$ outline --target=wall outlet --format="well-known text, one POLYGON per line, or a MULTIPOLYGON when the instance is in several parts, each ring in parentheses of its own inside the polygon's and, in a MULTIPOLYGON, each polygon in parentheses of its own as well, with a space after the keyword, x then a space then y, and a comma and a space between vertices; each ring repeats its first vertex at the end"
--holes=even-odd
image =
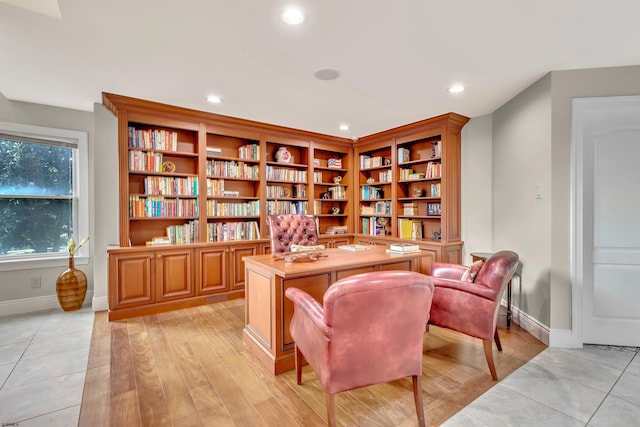
POLYGON ((30 279, 31 287, 32 289, 41 288, 41 277, 33 277, 30 279))

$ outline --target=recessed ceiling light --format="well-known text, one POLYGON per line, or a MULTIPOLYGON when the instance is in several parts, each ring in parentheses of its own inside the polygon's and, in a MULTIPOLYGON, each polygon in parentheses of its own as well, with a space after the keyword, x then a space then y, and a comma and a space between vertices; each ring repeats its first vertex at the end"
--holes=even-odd
POLYGON ((341 124, 339 127, 339 128, 341 131, 345 131, 349 130, 349 126, 346 124, 341 124))
POLYGON ((285 23, 292 25, 297 25, 301 24, 304 20, 304 16, 300 10, 296 8, 288 8, 282 13, 281 18, 285 23))
POLYGON ((449 93, 459 93, 464 91, 464 86, 460 85, 452 85, 448 90, 449 93))
POLYGON ((337 79, 340 75, 339 71, 338 71, 334 69, 326 68, 324 69, 320 69, 315 72, 314 75, 317 79, 324 80, 332 80, 337 79))
POLYGON ((221 103, 222 101, 222 100, 219 96, 215 95, 210 95, 206 97, 206 100, 211 103, 221 103))

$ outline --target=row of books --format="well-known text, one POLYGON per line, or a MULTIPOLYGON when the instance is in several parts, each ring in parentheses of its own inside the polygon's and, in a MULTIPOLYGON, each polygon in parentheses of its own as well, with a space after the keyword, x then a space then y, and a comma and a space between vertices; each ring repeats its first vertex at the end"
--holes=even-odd
POLYGON ((391 201, 379 201, 368 206, 361 206, 361 215, 391 215, 391 201))
POLYGON ((306 184, 292 184, 291 191, 287 188, 280 186, 267 186, 266 188, 267 198, 275 199, 278 198, 306 198, 306 184))
POLYGON ((307 182, 307 172, 303 170, 299 170, 286 168, 280 168, 268 165, 266 173, 266 179, 271 180, 285 181, 292 182, 307 182))
POLYGON ((384 197, 384 193, 382 188, 373 186, 365 185, 361 187, 361 200, 368 200, 379 199, 384 197))
POLYGON ((166 227, 166 235, 154 237, 149 241, 145 242, 147 246, 154 246, 176 244, 195 243, 199 241, 199 220, 194 220, 182 225, 174 225, 166 227))
POLYGON ((402 239, 418 239, 422 238, 423 234, 423 226, 421 221, 409 219, 410 218, 398 218, 398 237, 402 239))
POLYGON ((129 153, 129 170, 132 171, 157 172, 163 172, 163 157, 162 153, 154 152, 148 152, 131 150, 129 153))
POLYGON ((255 144, 248 144, 243 146, 239 147, 238 152, 239 158, 249 160, 260 160, 260 149, 259 145, 255 144))
POLYGON ((228 177, 248 179, 259 179, 259 166, 245 163, 244 162, 228 161, 207 161, 206 168, 206 172, 208 176, 217 177, 228 177))
POLYGON ((428 203, 427 206, 427 215, 441 215, 441 204, 439 203, 428 203))
POLYGON ((281 186, 272 186, 268 185, 266 188, 266 194, 267 198, 287 198, 291 197, 291 193, 288 189, 281 186))
POLYGON ((400 168, 399 180, 405 180, 416 179, 425 178, 424 174, 420 173, 416 173, 412 168, 402 168, 401 170, 400 168))
POLYGON ((391 164, 391 159, 382 156, 378 156, 360 155, 360 169, 364 169, 377 167, 389 165, 391 164))
POLYGON ((177 151, 177 142, 178 137, 177 132, 165 130, 137 129, 133 126, 129 126, 128 131, 129 135, 128 142, 130 148, 137 148, 153 150, 177 151))
POLYGON ((432 157, 437 158, 441 158, 442 156, 442 142, 440 141, 436 141, 432 142, 432 157))
POLYGON ((193 217, 198 216, 198 199, 183 199, 177 198, 167 199, 162 196, 142 196, 132 195, 129 199, 129 214, 130 218, 161 217, 193 217))
POLYGON ((362 234, 371 235, 375 236, 378 235, 384 236, 386 233, 386 218, 370 217, 361 217, 361 230, 362 234))
POLYGON ((390 170, 386 170, 388 171, 380 171, 379 174, 379 181, 384 183, 388 183, 392 182, 393 176, 393 172, 390 170))
POLYGON ((169 226, 167 228, 167 235, 171 243, 174 244, 195 243, 199 241, 199 220, 193 220, 186 224, 181 225, 169 226))
POLYGON ((230 241, 239 240, 249 240, 260 239, 260 234, 258 224, 256 221, 249 221, 245 222, 225 222, 207 223, 207 241, 210 242, 230 241))
POLYGON ((344 234, 348 233, 348 228, 347 226, 343 226, 333 225, 335 226, 328 226, 325 232, 327 234, 344 234))
POLYGON ((231 192, 225 190, 225 179, 209 179, 208 177, 207 182, 207 196, 228 197, 239 197, 239 191, 231 192))
POLYGON ((206 208, 207 216, 260 216, 260 201, 258 200, 240 203, 230 202, 220 202, 216 200, 207 200, 206 208))
POLYGON ((281 201, 273 200, 271 201, 267 201, 267 214, 306 214, 308 207, 308 201, 281 201))
POLYGON ((347 197, 346 191, 346 187, 344 186, 334 186, 329 188, 330 198, 336 200, 345 200, 347 197))
POLYGON ((428 178, 440 178, 441 176, 442 165, 438 162, 429 162, 426 169, 425 173, 425 177, 428 178))
POLYGON ((145 194, 154 195, 198 195, 198 177, 193 177, 181 178, 177 177, 147 176, 144 180, 144 186, 145 194))
POLYGON ((434 183, 436 184, 431 184, 430 189, 430 196, 433 197, 441 197, 441 184, 439 183, 434 183))

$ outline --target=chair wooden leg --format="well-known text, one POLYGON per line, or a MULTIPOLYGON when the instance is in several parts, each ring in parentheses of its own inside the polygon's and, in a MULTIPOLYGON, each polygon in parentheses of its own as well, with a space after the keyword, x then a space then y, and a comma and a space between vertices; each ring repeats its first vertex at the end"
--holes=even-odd
POLYGON ((302 354, 297 346, 297 345, 294 344, 294 348, 295 358, 294 356, 296 374, 297 382, 298 386, 302 384, 302 354))
POLYGON ((483 340, 485 355, 491 374, 493 380, 497 382, 497 376, 496 372, 493 358, 492 345, 492 340, 483 340))
POLYGON ((413 388, 414 398, 416 409, 419 427, 425 427, 425 421, 423 403, 421 385, 421 376, 412 376, 413 384, 413 388))
POLYGON ((327 411, 327 423, 328 427, 335 427, 336 425, 335 412, 335 396, 336 395, 327 393, 326 397, 327 411))
POLYGON ((496 329, 494 333, 494 338, 498 351, 502 351, 502 348, 500 338, 499 336, 497 326, 496 329))

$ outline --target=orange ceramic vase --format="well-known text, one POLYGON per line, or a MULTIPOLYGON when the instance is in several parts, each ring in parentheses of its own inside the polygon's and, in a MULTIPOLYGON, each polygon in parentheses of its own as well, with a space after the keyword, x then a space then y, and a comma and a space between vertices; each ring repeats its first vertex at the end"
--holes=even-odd
POLYGON ((74 267, 74 257, 69 257, 69 268, 58 276, 56 283, 56 291, 58 300, 61 306, 64 311, 72 311, 80 309, 83 305, 86 294, 87 286, 87 279, 85 273, 79 270, 74 267))

